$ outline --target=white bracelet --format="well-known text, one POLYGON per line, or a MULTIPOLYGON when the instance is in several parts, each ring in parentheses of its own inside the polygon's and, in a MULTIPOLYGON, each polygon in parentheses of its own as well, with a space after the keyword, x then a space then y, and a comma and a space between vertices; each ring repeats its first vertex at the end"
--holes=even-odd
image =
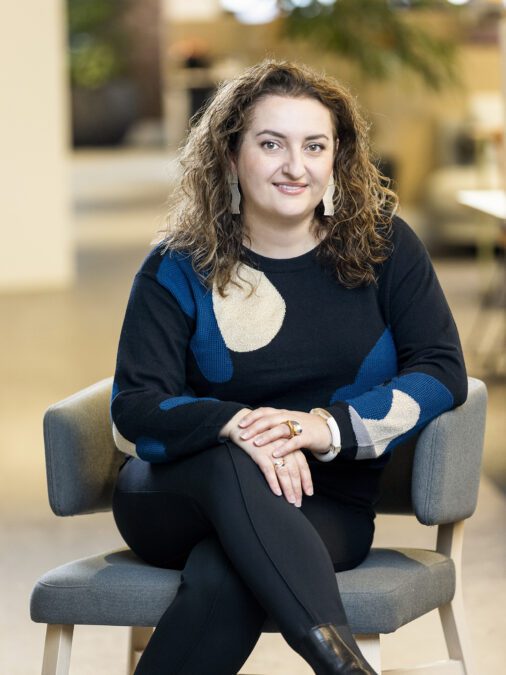
POLYGON ((331 444, 328 451, 325 453, 312 452, 313 456, 318 460, 322 462, 328 462, 333 460, 339 453, 341 449, 341 440, 340 431, 336 421, 327 410, 320 408, 314 408, 309 413, 318 415, 324 419, 331 433, 331 444))
POLYGON ((312 453, 314 457, 318 460, 322 462, 329 462, 333 460, 338 454, 339 453, 334 450, 336 449, 331 449, 333 450, 330 450, 326 453, 320 453, 314 452, 312 453))

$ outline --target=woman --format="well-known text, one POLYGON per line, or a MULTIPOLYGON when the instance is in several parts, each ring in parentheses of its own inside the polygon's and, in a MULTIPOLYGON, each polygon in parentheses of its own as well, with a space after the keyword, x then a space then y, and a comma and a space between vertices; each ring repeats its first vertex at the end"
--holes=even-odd
POLYGON ((443 412, 465 402, 467 381, 457 330, 426 251, 411 229, 395 215, 396 198, 369 158, 366 127, 350 94, 332 79, 295 64, 267 60, 222 86, 191 129, 182 155, 183 173, 166 238, 147 257, 134 281, 120 340, 112 404, 115 439, 119 448, 131 455, 119 473, 113 507, 118 528, 131 549, 150 564, 182 570, 182 582, 176 597, 159 622, 137 668, 137 674, 235 675, 253 649, 268 615, 273 618, 289 645, 319 674, 374 672, 361 654, 349 628, 336 584, 335 571, 350 569, 365 559, 372 542, 379 480, 392 448, 443 412))

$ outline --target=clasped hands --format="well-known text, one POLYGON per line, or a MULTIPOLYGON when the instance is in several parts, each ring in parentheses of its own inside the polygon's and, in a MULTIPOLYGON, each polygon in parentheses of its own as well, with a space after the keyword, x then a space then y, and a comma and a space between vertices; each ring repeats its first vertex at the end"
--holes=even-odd
POLYGON ((283 494, 288 501, 300 508, 302 501, 302 492, 309 496, 313 494, 313 487, 310 469, 302 448, 317 452, 326 452, 331 442, 331 435, 327 425, 321 417, 313 414, 290 410, 267 407, 261 407, 254 410, 242 409, 223 427, 221 435, 229 438, 251 456, 263 473, 272 491, 279 496, 283 494), (294 420, 300 423, 303 433, 291 437, 286 420, 294 420), (274 460, 284 457, 284 466, 274 466, 274 460))

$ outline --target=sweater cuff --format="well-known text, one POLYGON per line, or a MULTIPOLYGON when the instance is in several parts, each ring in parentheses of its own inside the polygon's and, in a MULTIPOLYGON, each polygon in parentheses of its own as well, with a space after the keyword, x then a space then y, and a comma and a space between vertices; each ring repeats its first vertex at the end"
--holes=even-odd
POLYGON ((339 457, 346 460, 351 460, 356 458, 357 450, 357 441, 351 421, 348 404, 341 402, 337 402, 333 404, 324 407, 335 419, 341 435, 341 450, 339 453, 339 457))

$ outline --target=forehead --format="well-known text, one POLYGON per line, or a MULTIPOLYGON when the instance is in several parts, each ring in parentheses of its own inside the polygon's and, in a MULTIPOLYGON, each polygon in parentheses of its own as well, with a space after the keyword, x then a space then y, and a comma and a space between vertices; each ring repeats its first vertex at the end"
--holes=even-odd
POLYGON ((261 99, 253 106, 249 122, 246 131, 254 134, 266 129, 284 134, 295 133, 303 135, 311 135, 317 133, 326 133, 332 136, 333 130, 333 121, 329 109, 316 99, 307 97, 289 97, 270 95, 261 99))

